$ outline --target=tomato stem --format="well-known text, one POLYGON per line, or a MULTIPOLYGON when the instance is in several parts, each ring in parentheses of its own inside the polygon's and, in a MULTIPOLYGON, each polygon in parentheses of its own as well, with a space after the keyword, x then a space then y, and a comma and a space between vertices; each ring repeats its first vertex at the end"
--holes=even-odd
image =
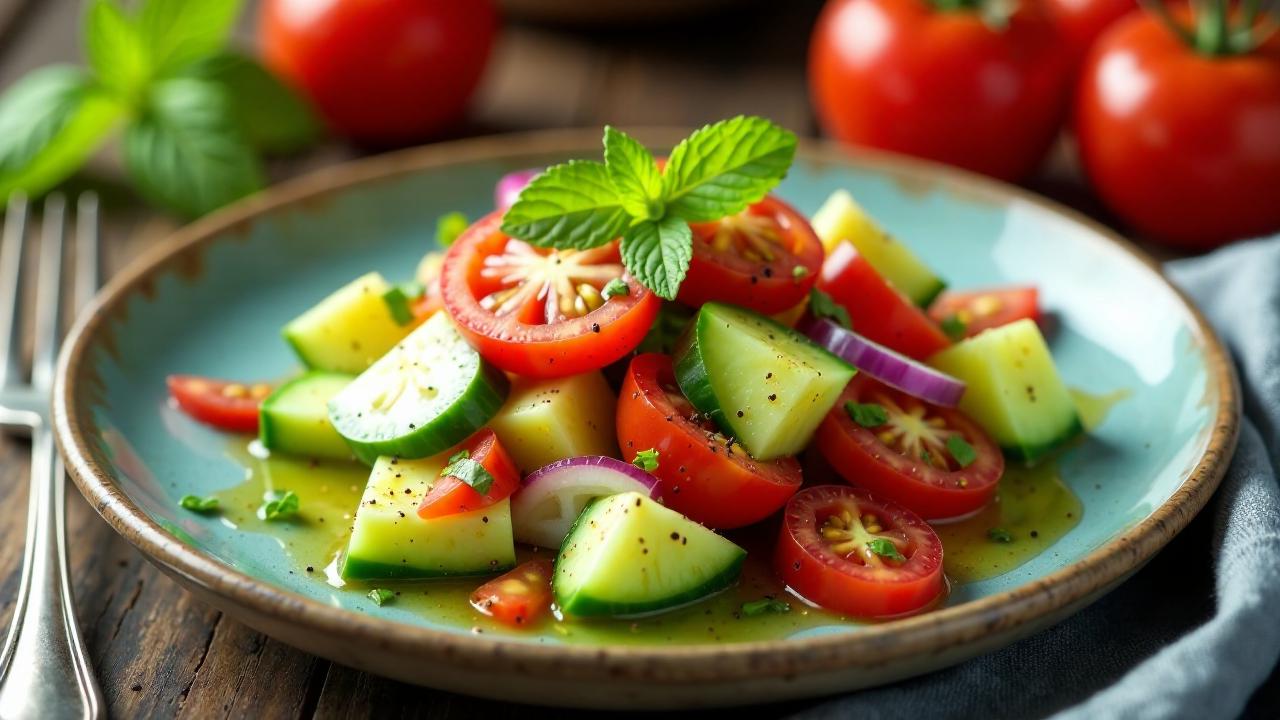
POLYGON ((1194 45, 1201 53, 1212 56, 1223 55, 1230 51, 1229 43, 1228 0, 1203 0, 1193 4, 1195 19, 1195 32, 1194 45))

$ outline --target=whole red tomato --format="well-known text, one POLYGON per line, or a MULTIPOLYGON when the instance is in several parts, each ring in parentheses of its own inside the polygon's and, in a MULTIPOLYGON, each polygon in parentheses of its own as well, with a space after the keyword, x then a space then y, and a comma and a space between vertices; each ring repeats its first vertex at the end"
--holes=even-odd
POLYGON ((1138 6, 1136 0, 1046 0, 1047 9, 1065 42, 1070 46, 1073 57, 1082 62, 1093 43, 1109 26, 1122 17, 1137 10, 1138 6))
POLYGON ((264 0, 258 31, 263 57, 272 68, 308 94, 335 131, 356 140, 379 144, 396 144, 422 139, 442 130, 460 118, 486 64, 497 25, 496 14, 491 0, 264 0))
POLYGON ((1210 56, 1197 52, 1150 15, 1141 12, 1121 20, 1098 40, 1083 68, 1075 116, 1082 163, 1098 194, 1117 215, 1148 237, 1188 248, 1205 249, 1235 239, 1280 230, 1280 38, 1246 54, 1210 56))
POLYGON ((985 22, 976 9, 943 10, 929 0, 830 0, 821 15, 811 41, 809 63, 810 94, 824 130, 840 140, 930 158, 1005 179, 1023 178, 1036 167, 1054 139, 1066 108, 1071 60, 1048 18, 1033 4, 1024 2, 1005 23, 985 22))

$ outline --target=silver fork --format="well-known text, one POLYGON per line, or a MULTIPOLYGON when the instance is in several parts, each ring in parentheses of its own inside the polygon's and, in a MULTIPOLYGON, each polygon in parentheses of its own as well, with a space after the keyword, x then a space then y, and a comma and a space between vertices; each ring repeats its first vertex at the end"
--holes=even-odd
MULTIPOLYGON (((10 197, 0 249, 0 429, 29 433, 32 440, 30 496, 23 570, 10 628, 0 658, 0 719, 97 718, 103 715, 103 699, 93 673, 75 616, 66 549, 65 470, 54 443, 48 407, 61 335, 63 255, 66 231, 66 199, 56 194, 45 200, 36 291, 35 343, 30 384, 24 382, 21 373, 21 318, 18 310, 22 282, 22 260, 26 241, 27 199, 16 195, 10 197)), ((77 202, 74 292, 77 309, 87 303, 98 286, 98 209, 96 196, 85 194, 77 202)))

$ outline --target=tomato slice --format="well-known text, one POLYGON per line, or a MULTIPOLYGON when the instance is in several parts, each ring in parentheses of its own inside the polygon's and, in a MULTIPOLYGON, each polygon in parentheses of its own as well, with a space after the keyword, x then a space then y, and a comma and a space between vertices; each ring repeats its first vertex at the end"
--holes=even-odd
POLYGON ((513 461, 503 447, 492 430, 486 428, 480 430, 449 451, 451 456, 466 450, 466 457, 480 464, 494 479, 487 492, 483 494, 453 475, 443 477, 433 485, 430 491, 423 499, 418 509, 418 516, 428 519, 468 512, 492 505, 512 495, 520 484, 520 473, 513 461))
POLYGON ((169 375, 166 380, 168 391, 180 409, 193 418, 209 425, 225 430, 244 433, 257 433, 259 426, 259 409, 262 402, 272 391, 271 385, 263 383, 248 384, 187 375, 169 375))
POLYGON ((888 284, 850 243, 842 242, 832 251, 823 264, 817 287, 828 294, 849 313, 853 330, 870 339, 913 358, 922 360, 949 346, 951 342, 938 326, 906 297, 888 284))
POLYGON ((963 328, 963 337, 970 337, 988 329, 1005 325, 1023 319, 1040 320, 1040 313, 1037 288, 1027 286, 956 292, 948 291, 941 294, 928 310, 929 317, 944 327, 949 323, 955 323, 958 328, 963 328))
POLYGON ((977 512, 993 498, 1005 464, 999 448, 978 425, 958 410, 931 405, 861 374, 849 383, 837 405, 822 422, 815 436, 816 447, 846 481, 893 501, 930 520, 954 518, 977 512), (889 418, 884 424, 867 428, 855 421, 845 407, 847 403, 879 405, 889 418), (972 451, 972 457, 957 458, 952 438, 960 438, 972 451))
POLYGON ((584 251, 539 249, 500 232, 502 213, 498 210, 474 224, 455 241, 445 258, 441 276, 443 303, 464 336, 488 360, 506 371, 533 377, 561 377, 601 368, 623 357, 644 338, 659 310, 661 299, 624 272, 616 242, 584 251), (629 293, 602 298, 601 289, 614 278, 625 281, 629 293))
POLYGON ((780 313, 793 308, 805 298, 816 279, 824 254, 822 245, 806 218, 785 203, 770 195, 740 213, 712 222, 691 224, 694 238, 692 257, 688 273, 679 291, 678 300, 693 307, 715 300, 732 303, 766 314, 780 313))
POLYGON ((553 566, 551 560, 533 560, 522 564, 511 571, 483 585, 471 594, 470 602, 477 611, 505 624, 517 627, 530 627, 550 613, 553 598, 551 584, 553 566))
POLYGON ((677 387, 670 357, 658 354, 642 354, 633 359, 624 378, 617 411, 617 433, 624 460, 632 461, 640 450, 657 449, 659 466, 652 472, 659 480, 663 504, 707 526, 721 529, 739 527, 756 522, 776 512, 802 484, 800 463, 789 457, 766 462, 757 461, 719 432, 710 421, 699 416, 677 387))
POLYGON ((780 580, 802 597, 827 609, 861 618, 883 618, 918 612, 938 601, 944 592, 943 546, 935 531, 923 520, 906 509, 853 488, 842 486, 815 486, 799 492, 787 503, 775 559, 775 570, 780 580))

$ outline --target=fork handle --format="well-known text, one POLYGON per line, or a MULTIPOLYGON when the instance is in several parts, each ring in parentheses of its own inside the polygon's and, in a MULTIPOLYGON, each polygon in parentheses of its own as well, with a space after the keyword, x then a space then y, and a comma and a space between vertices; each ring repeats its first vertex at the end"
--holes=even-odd
POLYGON ((0 717, 5 720, 102 718, 104 699, 93 675, 73 609, 66 548, 65 471, 54 444, 51 429, 42 422, 32 433, 31 483, 26 548, 21 581, 9 632, 0 659, 0 717))

